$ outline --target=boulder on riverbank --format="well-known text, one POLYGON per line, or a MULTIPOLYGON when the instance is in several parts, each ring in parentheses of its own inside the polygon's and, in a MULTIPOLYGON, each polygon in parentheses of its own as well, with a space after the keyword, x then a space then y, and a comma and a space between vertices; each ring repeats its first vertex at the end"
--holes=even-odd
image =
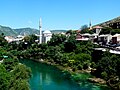
POLYGON ((88 82, 89 81, 93 83, 106 84, 106 81, 100 78, 88 78, 88 82))

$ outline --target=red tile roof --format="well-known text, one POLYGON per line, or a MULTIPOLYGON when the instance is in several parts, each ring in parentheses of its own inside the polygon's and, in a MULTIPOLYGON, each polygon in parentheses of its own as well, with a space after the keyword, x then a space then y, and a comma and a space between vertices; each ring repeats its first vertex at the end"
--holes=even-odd
POLYGON ((99 29, 104 28, 100 26, 96 26, 92 28, 98 28, 99 29))

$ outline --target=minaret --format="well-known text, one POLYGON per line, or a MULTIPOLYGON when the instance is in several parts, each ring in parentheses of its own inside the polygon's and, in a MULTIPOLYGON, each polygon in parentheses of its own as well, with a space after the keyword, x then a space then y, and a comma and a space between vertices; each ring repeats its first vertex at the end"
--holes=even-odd
POLYGON ((89 29, 92 29, 92 24, 90 19, 89 25, 89 29))
POLYGON ((42 22, 40 17, 39 25, 39 29, 40 33, 39 38, 39 44, 43 43, 42 42, 42 22))

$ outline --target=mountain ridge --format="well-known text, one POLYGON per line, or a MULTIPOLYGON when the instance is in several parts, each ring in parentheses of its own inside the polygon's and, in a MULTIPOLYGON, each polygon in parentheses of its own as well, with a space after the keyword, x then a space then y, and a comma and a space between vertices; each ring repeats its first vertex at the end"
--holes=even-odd
MULTIPOLYGON (((5 36, 11 36, 24 35, 38 34, 39 34, 39 30, 38 29, 30 28, 31 27, 23 28, 13 29, 7 26, 4 26, 0 25, 0 34, 4 33, 5 36)), ((55 34, 63 32, 66 32, 68 30, 50 30, 51 32, 55 34)))

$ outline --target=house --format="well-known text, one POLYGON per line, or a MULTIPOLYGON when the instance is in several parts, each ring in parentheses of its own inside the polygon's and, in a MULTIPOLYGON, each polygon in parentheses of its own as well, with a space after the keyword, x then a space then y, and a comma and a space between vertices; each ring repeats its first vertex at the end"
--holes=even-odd
POLYGON ((116 34, 112 36, 112 44, 116 44, 120 43, 120 34, 116 34))
POLYGON ((118 22, 109 23, 108 26, 114 29, 120 29, 120 21, 118 22))
POLYGON ((15 38, 11 36, 5 36, 5 38, 7 41, 9 43, 13 41, 14 41, 15 38))
POLYGON ((17 42, 18 41, 20 41, 24 39, 24 36, 20 35, 19 35, 13 40, 17 42))
POLYGON ((78 33, 76 36, 76 40, 81 41, 88 41, 89 39, 89 35, 91 34, 87 35, 89 34, 82 34, 78 33))
POLYGON ((98 36, 103 27, 99 26, 95 26, 94 28, 93 26, 93 32, 94 30, 95 34, 98 34, 98 36))
POLYGON ((92 34, 91 33, 90 40, 93 42, 97 42, 98 36, 98 34, 94 34, 96 33, 92 34))
POLYGON ((104 35, 102 35, 98 36, 98 43, 103 45, 104 43, 104 45, 109 43, 112 38, 112 35, 108 34, 104 35))

